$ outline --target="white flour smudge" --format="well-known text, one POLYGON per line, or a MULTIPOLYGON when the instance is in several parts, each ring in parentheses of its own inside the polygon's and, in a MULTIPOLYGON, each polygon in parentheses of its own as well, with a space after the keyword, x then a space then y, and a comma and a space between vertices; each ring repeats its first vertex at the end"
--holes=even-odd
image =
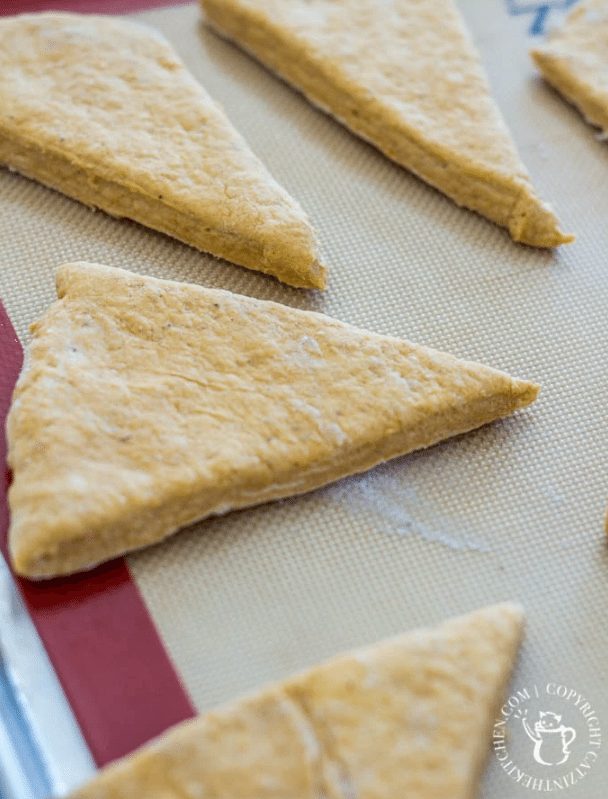
POLYGON ((326 495, 331 501, 343 504, 347 511, 356 515, 372 515, 379 523, 378 528, 388 534, 415 535, 427 541, 440 544, 453 550, 466 551, 491 552, 490 548, 485 544, 475 540, 466 534, 456 536, 443 530, 432 528, 416 519, 414 511, 422 503, 417 499, 415 490, 387 472, 388 467, 381 467, 373 472, 344 480, 326 490, 326 495))
POLYGON ((562 505, 566 501, 566 497, 559 490, 554 484, 550 483, 540 489, 544 496, 550 500, 553 503, 557 505, 562 505))

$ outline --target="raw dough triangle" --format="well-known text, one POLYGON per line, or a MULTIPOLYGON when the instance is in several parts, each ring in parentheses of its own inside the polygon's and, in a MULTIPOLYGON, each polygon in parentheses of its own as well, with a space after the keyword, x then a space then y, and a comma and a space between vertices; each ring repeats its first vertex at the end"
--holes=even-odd
POLYGON ((571 12, 562 28, 553 32, 544 44, 532 51, 533 57, 545 79, 551 84, 568 100, 578 107, 586 120, 608 134, 608 0, 590 0, 579 5, 571 12))
POLYGON ((197 519, 307 491, 392 458, 490 422, 534 401, 538 389, 534 384, 397 339, 369 333, 320 315, 224 292, 151 278, 99 265, 73 264, 60 267, 57 276, 58 300, 34 326, 28 366, 19 380, 8 422, 9 461, 15 475, 9 496, 11 510, 10 549, 17 572, 35 578, 71 572, 161 539, 197 519))
POLYGON ((514 240, 541 247, 553 247, 573 239, 562 233, 551 209, 538 198, 491 92, 476 50, 453 0, 242 0, 201 0, 208 22, 221 35, 237 43, 359 135, 377 146, 382 152, 449 196, 458 204, 474 210, 507 228, 514 240))
POLYGON ((0 19, 0 163, 114 216, 127 217, 198 248, 247 267, 273 275, 294 286, 323 288, 326 270, 318 263, 315 236, 302 209, 275 181, 199 83, 191 75, 164 38, 151 29, 122 19, 62 13, 45 13, 0 19))
POLYGON ((91 783, 72 794, 70 799, 179 799, 197 796, 218 799, 423 799, 473 799, 490 745, 492 722, 501 702, 518 652, 523 623, 522 610, 514 604, 499 604, 449 621, 435 628, 418 630, 332 660, 301 675, 265 689, 177 727, 135 753, 102 771, 91 783))

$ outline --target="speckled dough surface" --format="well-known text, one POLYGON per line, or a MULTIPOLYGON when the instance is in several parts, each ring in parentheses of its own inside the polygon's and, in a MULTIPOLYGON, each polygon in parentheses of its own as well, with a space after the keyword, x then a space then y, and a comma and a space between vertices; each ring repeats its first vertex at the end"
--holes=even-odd
POLYGON ((200 0, 208 22, 215 30, 246 49, 316 103, 389 156, 455 200, 507 228, 514 240, 541 247, 554 247, 572 239, 562 233, 551 209, 538 198, 490 90, 477 53, 454 0, 232 0, 200 0))
POLYGON ((580 110, 586 120, 608 134, 608 0, 587 0, 574 8, 561 27, 551 33, 544 44, 532 50, 532 55, 544 78, 580 110))
POLYGON ((113 215, 128 217, 212 254, 273 275, 294 286, 323 288, 326 270, 319 264, 314 234, 302 209, 277 183, 232 126, 221 109, 191 75, 168 43, 156 30, 120 19, 57 12, 0 19, 0 163, 113 215))
POLYGON ((507 415, 535 400, 539 387, 483 366, 459 360, 407 342, 363 331, 319 315, 223 292, 136 275, 120 270, 85 263, 61 266, 57 274, 58 302, 32 327, 33 339, 6 424, 11 469, 9 545, 17 572, 32 577, 47 577, 78 570, 161 539, 184 525, 207 516, 303 492, 507 415))
POLYGON ((72 794, 70 799, 181 799, 199 797, 214 799, 391 799, 472 799, 476 796, 480 773, 490 747, 490 732, 494 715, 503 696, 517 654, 522 628, 522 613, 519 607, 503 603, 445 623, 434 629, 422 629, 334 659, 323 665, 177 727, 132 756, 106 769, 93 782, 72 794))
MULTIPOLYGON (((326 292, 299 291, 256 271, 234 267, 142 226, 98 212, 8 170, 0 170, 0 295, 25 349, 31 338, 27 328, 54 302, 57 264, 86 260, 325 313, 357 327, 406 339, 537 381, 543 387, 537 401, 523 412, 307 494, 209 518, 160 543, 129 554, 128 567, 194 703, 201 713, 349 650, 503 600, 515 599, 526 607, 526 637, 510 692, 555 680, 584 694, 596 711, 605 735, 599 761, 580 784, 560 793, 567 799, 602 799, 606 792, 608 705, 608 628, 599 617, 608 604, 608 549, 602 523, 607 499, 608 447, 606 404, 608 201, 608 145, 598 142, 584 119, 541 79, 528 53, 543 40, 530 34, 533 13, 509 15, 508 7, 529 5, 498 0, 457 0, 487 70, 493 93, 540 195, 554 200, 567 229, 578 233, 574 244, 551 251, 513 245, 506 231, 450 201, 322 112, 255 60, 205 26, 198 3, 150 10, 133 17, 162 31, 194 77, 225 107, 228 117, 282 186, 301 202, 318 232, 331 273, 326 292)), ((516 783, 490 755, 479 799, 531 799, 531 789, 516 783)), ((520 727, 521 752, 532 761, 531 743, 520 727)), ((553 9, 547 23, 555 26, 567 15, 553 9)))

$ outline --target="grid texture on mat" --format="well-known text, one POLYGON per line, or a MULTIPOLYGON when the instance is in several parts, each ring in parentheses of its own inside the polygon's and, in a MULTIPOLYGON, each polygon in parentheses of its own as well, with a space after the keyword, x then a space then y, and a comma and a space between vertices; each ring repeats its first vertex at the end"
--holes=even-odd
MULTIPOLYGON (((0 173, 1 294, 21 338, 27 342, 27 325, 54 299, 53 270, 62 260, 88 259, 174 279, 191 281, 325 312, 349 322, 423 343, 539 381, 544 389, 536 406, 516 417, 304 497, 208 521, 130 559, 130 567, 195 703, 203 710, 266 681, 278 678, 347 648, 502 599, 519 599, 528 611, 528 634, 513 687, 555 681, 573 686, 590 699, 608 731, 608 630, 602 621, 608 604, 608 561, 602 531, 608 461, 608 428, 605 407, 608 287, 605 261, 608 250, 608 150, 578 116, 535 77, 527 55, 527 20, 508 16, 500 0, 466 0, 462 5, 488 68, 493 89, 542 196, 553 200, 566 229, 578 233, 578 242, 553 254, 516 246, 501 229, 459 208, 362 143, 244 55, 203 28, 196 6, 150 11, 138 17, 162 30, 278 179, 307 209, 318 231, 330 273, 330 288, 323 296, 290 289, 269 278, 219 262, 130 222, 113 220, 9 172, 0 173)), ((506 799, 530 794, 506 776, 492 758, 483 795, 506 799)), ((567 795, 588 799, 599 798, 608 768, 605 752, 589 776, 567 795)))

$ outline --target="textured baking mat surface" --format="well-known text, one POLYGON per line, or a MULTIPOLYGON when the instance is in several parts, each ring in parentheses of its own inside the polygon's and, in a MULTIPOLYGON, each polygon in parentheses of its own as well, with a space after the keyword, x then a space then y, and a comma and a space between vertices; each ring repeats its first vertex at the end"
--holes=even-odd
MULTIPOLYGON (((527 4, 468 0, 461 4, 482 54, 496 96, 538 188, 555 205, 567 229, 578 233, 578 242, 552 255, 517 246, 492 224, 459 208, 355 138, 247 57, 203 28, 196 6, 149 11, 137 17, 161 29, 275 175, 307 209, 317 229, 331 273, 329 290, 323 296, 289 289, 270 279, 220 262, 129 222, 111 219, 18 176, 0 171, 1 294, 20 337, 27 343, 27 327, 54 298, 53 271, 63 260, 88 259, 168 278, 199 283, 320 311, 376 331, 397 335, 538 380, 544 389, 536 406, 518 416, 303 497, 204 522, 129 560, 132 572, 193 699, 201 710, 348 648, 502 599, 519 599, 528 611, 528 633, 513 688, 556 682, 573 687, 589 698, 608 731, 608 627, 603 623, 608 602, 608 561, 602 528, 608 469, 608 427, 606 420, 608 150, 579 116, 536 78, 527 54, 532 14, 508 15, 527 4)), ((498 799, 530 795, 490 758, 484 795, 498 799)), ((608 755, 604 753, 587 777, 566 793, 571 797, 600 798, 608 773, 608 755)))

